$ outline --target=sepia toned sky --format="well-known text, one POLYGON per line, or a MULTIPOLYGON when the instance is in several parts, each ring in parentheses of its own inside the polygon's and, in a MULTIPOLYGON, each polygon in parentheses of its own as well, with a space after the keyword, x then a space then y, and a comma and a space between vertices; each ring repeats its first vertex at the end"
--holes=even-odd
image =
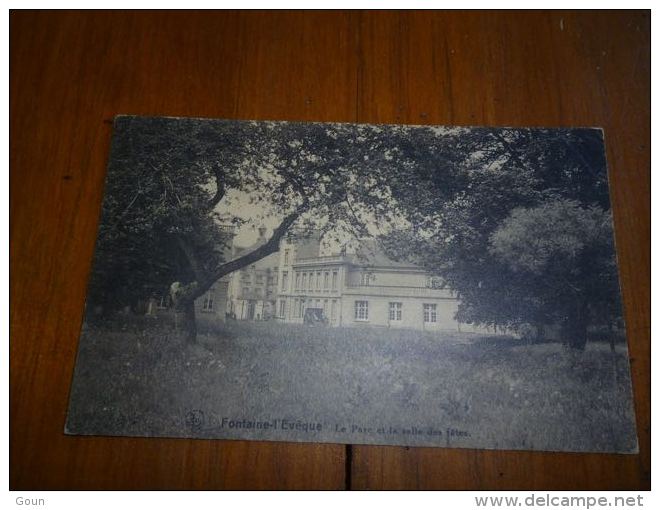
MULTIPOLYGON (((229 218, 236 217, 246 222, 237 228, 237 232, 234 241, 234 246, 248 247, 254 244, 258 238, 258 229, 262 226, 267 228, 266 237, 270 236, 275 228, 279 225, 285 214, 276 214, 271 203, 257 199, 256 195, 239 190, 232 189, 228 191, 226 195, 216 208, 216 212, 229 218)), ((342 245, 346 245, 347 253, 354 251, 355 238, 346 232, 335 229, 332 233, 343 241, 341 243, 326 236, 321 246, 321 255, 327 255, 339 252, 342 245)), ((368 231, 373 235, 377 235, 379 231, 376 221, 370 221, 366 226, 368 231)))

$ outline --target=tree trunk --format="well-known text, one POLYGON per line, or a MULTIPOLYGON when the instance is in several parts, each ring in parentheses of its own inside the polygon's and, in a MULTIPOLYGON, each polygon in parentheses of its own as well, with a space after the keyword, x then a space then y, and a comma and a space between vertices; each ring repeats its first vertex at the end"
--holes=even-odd
POLYGON ((582 303, 577 305, 571 310, 567 319, 562 328, 562 334, 564 343, 571 348, 580 351, 584 351, 587 341, 588 313, 587 306, 582 303))
MULTIPOLYGON (((175 308, 175 327, 183 331, 188 344, 195 344, 197 340, 197 334, 194 301, 210 289, 212 285, 222 277, 257 261, 279 250, 279 242, 294 222, 306 211, 309 204, 307 197, 302 194, 303 205, 285 217, 274 231, 269 240, 254 250, 220 265, 213 271, 206 271, 203 264, 199 260, 194 248, 185 238, 180 236, 176 237, 180 250, 187 260, 191 269, 195 276, 195 281, 185 284, 174 282, 170 287, 170 295, 175 308)), ((224 187, 218 179, 218 191, 212 201, 212 205, 218 202, 224 194, 224 187)))
POLYGON ((536 329, 535 342, 539 343, 545 339, 545 325, 541 323, 537 323, 536 325, 536 329))
POLYGON ((197 330, 194 300, 181 300, 177 305, 175 310, 180 319, 177 318, 178 327, 182 332, 186 342, 186 344, 197 344, 197 330))

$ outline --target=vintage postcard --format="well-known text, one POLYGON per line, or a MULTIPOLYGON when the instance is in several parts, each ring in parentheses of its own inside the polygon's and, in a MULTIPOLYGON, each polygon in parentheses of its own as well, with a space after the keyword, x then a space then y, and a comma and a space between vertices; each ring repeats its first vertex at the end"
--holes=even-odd
POLYGON ((116 119, 101 216, 65 430, 67 434, 206 438, 588 452, 637 452, 637 440, 627 345, 618 280, 603 137, 601 129, 485 128, 241 121, 121 116, 116 119))

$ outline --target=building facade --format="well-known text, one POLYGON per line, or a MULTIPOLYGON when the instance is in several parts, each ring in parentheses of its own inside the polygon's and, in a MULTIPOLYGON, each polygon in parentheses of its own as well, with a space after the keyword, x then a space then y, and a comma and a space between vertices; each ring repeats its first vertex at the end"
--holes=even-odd
POLYGON ((202 296, 195 301, 195 307, 197 315, 205 315, 223 321, 225 320, 227 305, 228 307, 228 293, 230 280, 230 276, 228 275, 219 280, 202 296))
MULTIPOLYGON (((232 273, 228 287, 228 299, 226 305, 227 314, 232 318, 239 320, 269 320, 275 316, 278 285, 278 272, 279 253, 274 253, 246 267, 232 273)), ((256 249, 267 241, 264 228, 260 228, 258 241, 250 247, 235 247, 233 257, 235 258, 246 252, 256 249)))
POLYGON ((359 327, 370 326, 438 331, 472 331, 473 327, 457 322, 454 318, 458 305, 457 297, 448 289, 443 287, 441 281, 413 264, 397 262, 388 258, 374 244, 366 245, 353 254, 342 253, 321 257, 318 238, 297 243, 289 240, 281 243, 279 255, 279 285, 275 317, 281 321, 289 323, 303 323, 306 308, 322 309, 328 325, 359 327))

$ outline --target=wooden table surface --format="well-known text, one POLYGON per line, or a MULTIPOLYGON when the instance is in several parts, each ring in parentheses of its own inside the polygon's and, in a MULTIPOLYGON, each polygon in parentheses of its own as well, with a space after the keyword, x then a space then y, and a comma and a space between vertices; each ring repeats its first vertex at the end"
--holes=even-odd
POLYGON ((10 487, 14 489, 214 489, 227 488, 430 489, 650 489, 650 15, 646 12, 206 12, 202 13, 118 12, 15 12, 10 13, 10 329, 10 487), (118 113, 252 119, 506 126, 600 126, 605 129, 616 237, 631 356, 640 447, 640 455, 582 454, 192 440, 64 437, 63 426, 101 200, 113 116, 118 113))

